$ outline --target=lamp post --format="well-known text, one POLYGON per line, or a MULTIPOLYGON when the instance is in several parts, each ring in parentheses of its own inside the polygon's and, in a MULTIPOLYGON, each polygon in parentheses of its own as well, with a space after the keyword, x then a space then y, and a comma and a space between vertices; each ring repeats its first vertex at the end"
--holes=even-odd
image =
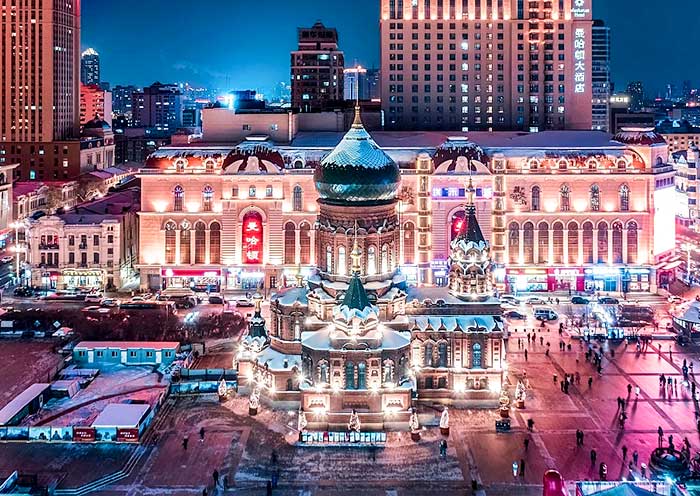
POLYGON ((18 283, 20 279, 20 256, 21 250, 18 237, 19 229, 23 225, 19 222, 14 222, 10 224, 10 227, 14 229, 14 238, 15 244, 14 249, 16 258, 15 263, 16 261, 16 279, 18 283))

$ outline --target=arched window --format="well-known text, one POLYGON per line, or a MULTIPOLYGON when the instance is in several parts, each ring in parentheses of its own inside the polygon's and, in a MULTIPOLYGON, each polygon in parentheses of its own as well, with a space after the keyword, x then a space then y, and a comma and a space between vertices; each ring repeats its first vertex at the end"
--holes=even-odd
POLYGON ((474 343, 472 347, 472 368, 482 368, 482 351, 480 343, 474 343))
POLYGON ((369 246, 367 253, 367 275, 376 275, 377 271, 377 267, 376 246, 369 246))
POLYGON ((319 365, 319 382, 322 384, 327 384, 328 382, 328 363, 324 361, 319 365))
POLYGON ((221 228, 219 222, 213 222, 210 226, 210 264, 221 264, 221 228))
POLYGON ((357 389, 365 389, 367 388, 366 383, 366 363, 361 361, 358 365, 358 372, 357 389))
POLYGON ((303 191, 300 185, 296 185, 293 190, 293 211, 299 212, 303 210, 303 191))
POLYGON ((284 263, 288 265, 296 264, 296 226, 290 222, 285 224, 284 231, 284 263))
POLYGON ((590 211, 600 211, 600 190, 599 186, 594 184, 590 189, 590 211))
POLYGON ((530 264, 534 263, 534 224, 531 222, 526 222, 523 226, 523 242, 524 264, 530 264))
POLYGON ((273 195, 273 186, 271 185, 267 185, 265 190, 265 194, 266 198, 271 198, 273 195))
POLYGON ((564 258, 564 225, 560 222, 555 222, 553 225, 553 263, 561 265, 565 263, 564 258))
POLYGON ((345 375, 346 389, 356 389, 355 384, 355 371, 354 362, 348 361, 345 365, 345 375))
POLYGON ((389 272, 390 268, 389 261, 389 248, 387 244, 384 244, 381 249, 381 273, 385 274, 389 272))
POLYGON ((638 259, 638 224, 634 221, 630 221, 627 225, 627 239, 628 257, 627 264, 633 264, 637 263, 638 259))
POLYGON ((574 222, 570 222, 567 227, 568 235, 568 265, 579 265, 578 251, 579 252, 578 244, 579 234, 578 225, 574 222))
POLYGON ((533 186, 531 192, 531 210, 534 211, 540 211, 540 197, 541 191, 539 186, 533 186))
POLYGON ((213 172, 216 163, 215 160, 211 159, 207 159, 204 161, 205 169, 206 173, 210 173, 213 172))
POLYGON ((623 184, 619 189, 619 194, 620 212, 628 212, 629 210, 630 191, 628 186, 623 184))
POLYGON ((583 258, 583 262, 589 264, 593 263, 593 234, 594 228, 592 222, 584 222, 582 230, 583 258))
POLYGON ((333 269, 333 250, 331 245, 327 245, 326 247, 325 262, 325 268, 327 273, 332 273, 333 269))
POLYGON ((342 245, 338 247, 337 269, 338 275, 347 275, 347 271, 346 248, 342 245))
POLYGON ((538 259, 537 263, 543 264, 548 262, 549 252, 548 254, 549 242, 549 225, 545 222, 540 222, 538 226, 538 259))
POLYGON ((184 172, 185 168, 187 164, 187 160, 183 158, 180 158, 175 161, 175 166, 177 171, 180 172, 184 172))
POLYGON ((560 211, 566 212, 570 211, 570 187, 565 184, 560 187, 560 211))
POLYGON ((184 190, 182 186, 178 185, 173 189, 173 202, 174 200, 173 209, 174 211, 179 212, 183 210, 184 194, 184 190))
POLYGON ((615 222, 612 226, 612 241, 613 259, 613 263, 623 263, 623 225, 619 222, 615 222))
POLYGON ((415 264, 415 228, 414 224, 410 222, 405 224, 404 231, 404 263, 409 264, 415 264))
POLYGON ((168 264, 175 264, 176 254, 177 231, 176 233, 177 226, 174 222, 168 222, 165 227, 165 262, 168 264))
POLYGON ((204 223, 199 220, 195 225, 195 264, 206 264, 206 227, 204 223))
POLYGON ((447 344, 446 342, 440 342, 438 348, 438 367, 444 367, 442 368, 448 367, 447 344))
POLYGON ((600 222, 598 225, 598 258, 597 263, 608 263, 608 224, 605 222, 600 222))
POLYGON ((424 349, 424 366, 426 367, 430 367, 432 366, 433 354, 433 344, 429 342, 425 344, 424 349))
POLYGON ((206 185, 202 192, 202 205, 203 211, 207 212, 211 212, 213 209, 213 200, 214 192, 212 186, 206 185))
POLYGON ((188 265, 192 263, 191 258, 191 235, 190 224, 186 221, 182 221, 180 228, 180 263, 183 264, 188 265))
POLYGON ((300 262, 302 264, 306 265, 310 264, 311 256, 311 229, 309 223, 302 223, 299 229, 300 262))
POLYGON ((515 264, 519 263, 519 227, 518 223, 514 222, 510 223, 508 231, 509 257, 510 263, 515 264))

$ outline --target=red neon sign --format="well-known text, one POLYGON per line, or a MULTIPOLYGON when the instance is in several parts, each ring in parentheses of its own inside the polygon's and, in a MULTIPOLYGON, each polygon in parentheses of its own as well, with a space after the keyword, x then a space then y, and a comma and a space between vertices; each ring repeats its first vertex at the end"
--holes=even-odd
POLYGON ((243 219, 243 236, 242 240, 243 256, 243 264, 261 264, 263 251, 263 228, 262 217, 258 212, 252 211, 246 214, 243 219))

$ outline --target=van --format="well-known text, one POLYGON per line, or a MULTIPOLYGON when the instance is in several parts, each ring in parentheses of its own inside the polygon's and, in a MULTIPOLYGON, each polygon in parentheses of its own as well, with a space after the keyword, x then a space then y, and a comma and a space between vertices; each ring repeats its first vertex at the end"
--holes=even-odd
POLYGON ((546 307, 537 307, 534 311, 534 315, 537 320, 542 321, 552 321, 558 319, 558 315, 555 311, 550 308, 546 307))

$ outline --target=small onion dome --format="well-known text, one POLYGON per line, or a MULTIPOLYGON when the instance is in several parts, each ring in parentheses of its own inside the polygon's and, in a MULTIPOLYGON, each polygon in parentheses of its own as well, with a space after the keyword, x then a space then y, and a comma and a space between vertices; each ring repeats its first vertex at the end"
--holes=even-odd
POLYGON ((629 145, 648 146, 659 144, 666 144, 665 139, 659 134, 655 132, 654 128, 627 128, 625 127, 611 139, 614 141, 620 143, 629 145))
POLYGON ((359 108, 356 108, 355 120, 351 128, 332 152, 326 156, 316 168, 314 174, 315 185, 322 202, 337 204, 360 203, 374 204, 391 202, 396 199, 400 183, 400 174, 399 167, 377 144, 366 130, 361 122, 359 108))

